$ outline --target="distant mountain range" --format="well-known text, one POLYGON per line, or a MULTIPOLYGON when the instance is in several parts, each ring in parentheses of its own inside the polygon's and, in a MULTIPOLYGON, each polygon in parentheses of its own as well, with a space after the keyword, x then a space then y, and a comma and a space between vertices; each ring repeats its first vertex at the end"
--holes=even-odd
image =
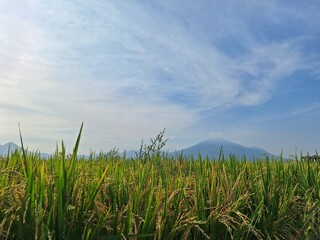
MULTIPOLYGON (((8 154, 10 148, 10 152, 15 152, 13 151, 18 150, 22 148, 18 145, 12 142, 9 142, 3 145, 0 144, 0 156, 4 156, 8 154)), ((47 153, 40 153, 41 157, 46 158, 47 158, 51 155, 47 153)))
MULTIPOLYGON (((260 148, 254 147, 246 147, 239 144, 228 141, 224 139, 218 138, 208 139, 194 145, 178 151, 167 153, 171 156, 177 156, 182 155, 186 157, 190 157, 192 156, 196 158, 200 155, 204 158, 206 157, 218 159, 221 149, 223 154, 227 159, 231 154, 241 159, 244 155, 249 160, 262 157, 268 156, 270 157, 275 156, 260 148)), ((10 142, 0 146, 0 155, 7 155, 10 146, 10 151, 14 151, 21 148, 17 144, 10 142)), ((131 157, 136 157, 135 151, 126 151, 126 156, 130 158, 131 157)), ((41 153, 41 157, 48 157, 51 155, 46 153, 41 153)))
POLYGON ((228 159, 230 155, 234 155, 238 158, 242 158, 244 155, 248 159, 263 157, 267 156, 272 157, 273 155, 264 150, 260 148, 254 147, 246 147, 239 144, 228 141, 224 139, 219 138, 215 138, 211 139, 208 139, 201 142, 192 146, 179 151, 174 152, 169 155, 181 155, 188 157, 192 156, 196 158, 199 154, 203 157, 213 158, 218 159, 221 149, 223 154, 228 159))
MULTIPOLYGON (((191 157, 197 158, 200 154, 203 158, 218 159, 222 148, 222 154, 223 154, 225 158, 229 158, 231 154, 240 159, 244 156, 249 160, 260 158, 265 158, 266 155, 271 158, 276 156, 268 152, 263 149, 256 147, 246 147, 242 145, 220 138, 210 138, 212 139, 207 139, 194 145, 181 150, 176 151, 172 152, 167 152, 169 156, 175 157, 181 155, 188 158, 191 157)), ((135 158, 136 156, 136 151, 131 150, 126 152, 126 156, 130 158, 130 157, 135 158)))
POLYGON ((9 150, 11 151, 9 152, 12 152, 16 150, 16 149, 20 149, 20 145, 19 147, 17 144, 10 142, 7 143, 3 145, 0 144, 0 155, 7 155, 9 150))

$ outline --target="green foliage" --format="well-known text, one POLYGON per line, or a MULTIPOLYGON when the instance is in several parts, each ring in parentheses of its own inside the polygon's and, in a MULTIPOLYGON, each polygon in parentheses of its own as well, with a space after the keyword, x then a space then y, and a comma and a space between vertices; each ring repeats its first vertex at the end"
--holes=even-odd
POLYGON ((97 158, 92 154, 89 159, 79 158, 77 154, 82 130, 82 124, 72 155, 68 156, 63 141, 60 150, 57 148, 55 155, 46 160, 42 160, 39 153, 29 153, 24 148, 0 159, 0 239, 320 239, 320 162, 301 161, 296 157, 291 161, 268 159, 260 159, 253 162, 231 156, 228 159, 222 155, 219 159, 184 159, 182 155, 174 159, 160 152, 166 142, 163 131, 148 145, 142 145, 138 158, 134 160, 119 156, 116 151, 105 154, 99 154, 97 158))
POLYGON ((145 144, 142 142, 138 153, 136 153, 136 157, 141 160, 145 162, 145 161, 149 161, 159 157, 162 155, 161 151, 166 144, 168 140, 169 139, 164 139, 165 131, 165 129, 164 129, 159 133, 157 134, 155 138, 151 138, 149 144, 145 144))

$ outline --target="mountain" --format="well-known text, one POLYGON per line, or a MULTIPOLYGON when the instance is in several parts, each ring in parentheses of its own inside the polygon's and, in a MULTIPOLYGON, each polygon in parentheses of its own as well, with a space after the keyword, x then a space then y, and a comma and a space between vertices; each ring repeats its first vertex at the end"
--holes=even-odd
MULTIPOLYGON (((206 157, 218 159, 220 152, 221 148, 226 159, 231 155, 235 155, 237 158, 241 158, 245 155, 248 160, 261 157, 263 158, 267 155, 271 158, 273 155, 260 148, 254 147, 246 147, 239 144, 228 141, 224 139, 218 138, 214 138, 212 139, 208 139, 190 147, 178 151, 167 153, 171 156, 177 156, 181 155, 188 157, 194 156, 193 157, 197 158, 200 152, 202 157, 206 157)), ((0 144, 0 155, 7 155, 10 145, 10 151, 14 151, 21 148, 17 144, 10 142, 3 145, 0 144)), ((129 158, 136 158, 136 151, 131 150, 126 152, 126 156, 129 158)), ((46 153, 41 153, 41 157, 47 158, 51 155, 46 153)))
POLYGON ((7 155, 9 150, 10 147, 10 152, 12 152, 16 150, 16 149, 20 149, 20 145, 19 147, 17 144, 10 142, 7 143, 3 145, 0 144, 0 155, 7 155))
MULTIPOLYGON (((10 146, 10 152, 15 152, 13 151, 18 150, 22 148, 16 144, 12 142, 9 142, 3 145, 0 144, 0 156, 4 156, 8 154, 9 148, 10 146)), ((40 156, 43 158, 47 158, 51 156, 51 154, 45 153, 40 153, 40 156)))
POLYGON ((201 142, 197 144, 179 151, 169 154, 173 156, 181 154, 188 157, 192 156, 196 158, 200 153, 202 157, 206 157, 213 158, 217 159, 219 156, 221 148, 222 148, 223 155, 227 158, 231 155, 235 155, 236 157, 241 159, 244 155, 249 160, 255 158, 264 157, 267 155, 271 158, 273 155, 260 148, 254 147, 246 147, 239 144, 228 141, 224 139, 218 138, 214 138, 212 139, 208 139, 201 142))

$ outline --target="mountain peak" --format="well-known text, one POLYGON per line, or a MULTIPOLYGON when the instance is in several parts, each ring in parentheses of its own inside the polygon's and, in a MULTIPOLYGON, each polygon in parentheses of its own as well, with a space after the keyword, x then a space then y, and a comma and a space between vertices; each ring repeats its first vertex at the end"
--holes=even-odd
POLYGON ((9 146, 20 147, 18 145, 12 142, 7 142, 9 143, 6 143, 2 146, 9 146))
POLYGON ((262 149, 254 147, 249 148, 233 142, 226 140, 222 138, 208 138, 192 146, 177 152, 178 153, 182 153, 186 156, 192 156, 196 157, 200 154, 204 157, 208 156, 210 158, 218 158, 220 154, 221 148, 224 156, 228 157, 233 154, 241 159, 244 155, 248 159, 252 159, 261 157, 265 157, 265 155, 272 157, 272 154, 267 152, 262 149))
POLYGON ((15 150, 20 148, 21 147, 16 144, 12 142, 7 142, 9 143, 6 143, 3 145, 0 144, 0 155, 6 155, 8 152, 10 148, 11 153, 12 152, 15 151, 15 150))

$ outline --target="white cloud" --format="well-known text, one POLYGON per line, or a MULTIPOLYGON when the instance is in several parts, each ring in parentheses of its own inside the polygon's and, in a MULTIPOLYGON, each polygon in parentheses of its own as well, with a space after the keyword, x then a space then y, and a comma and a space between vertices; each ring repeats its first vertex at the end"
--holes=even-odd
POLYGON ((0 116, 6 116, 5 124, 20 122, 27 126, 26 135, 36 132, 43 135, 48 132, 48 138, 54 139, 58 138, 54 131, 61 133, 64 129, 77 131, 77 127, 83 120, 88 130, 88 136, 101 139, 111 137, 110 142, 116 141, 120 144, 127 139, 133 139, 152 136, 154 132, 164 128, 185 129, 200 119, 199 115, 202 110, 226 106, 258 105, 270 99, 278 82, 299 70, 309 68, 310 58, 302 54, 297 41, 271 42, 258 40, 250 25, 253 18, 262 21, 256 12, 266 11, 263 18, 283 25, 285 16, 296 18, 294 14, 274 2, 262 4, 237 4, 233 1, 205 6, 197 3, 178 8, 172 2, 160 3, 144 3, 84 1, 54 1, 50 3, 43 1, 29 1, 20 5, 7 1, 0 4, 0 42, 3 47, 0 51, 0 102, 7 104, 0 107, 0 116), (228 55, 226 47, 220 47, 216 44, 230 38, 244 49, 236 57, 228 55), (279 12, 283 15, 274 18, 279 12))
POLYGON ((289 44, 285 44, 273 44, 264 46, 260 46, 252 50, 252 52, 241 59, 238 63, 234 72, 236 77, 236 75, 243 76, 241 80, 243 81, 241 86, 243 89, 243 94, 239 95, 237 101, 239 105, 257 105, 266 101, 272 97, 274 89, 276 88, 278 82, 288 77, 299 70, 303 70, 308 68, 308 62, 305 63, 306 57, 302 56, 298 50, 296 50, 294 45, 289 44))
POLYGON ((304 116, 310 116, 319 115, 320 113, 320 102, 316 102, 309 104, 306 106, 301 107, 291 112, 291 116, 297 115, 304 116))

